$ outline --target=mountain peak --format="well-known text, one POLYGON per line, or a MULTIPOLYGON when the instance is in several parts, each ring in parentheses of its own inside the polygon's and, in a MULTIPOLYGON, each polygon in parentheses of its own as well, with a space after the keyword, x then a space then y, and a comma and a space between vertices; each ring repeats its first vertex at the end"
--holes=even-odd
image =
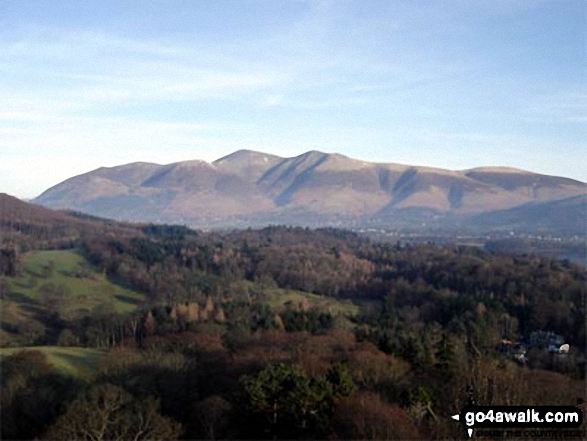
POLYGON ((242 149, 223 157, 217 160, 212 163, 216 168, 226 173, 240 176, 250 182, 255 182, 266 172, 284 159, 275 155, 249 150, 242 149))
POLYGON ((426 167, 368 162, 338 154, 313 150, 288 158, 250 150, 238 150, 211 163, 197 160, 163 165, 137 163, 111 168, 102 168, 63 182, 46 191, 34 201, 50 207, 75 209, 96 215, 131 220, 197 223, 201 219, 222 219, 226 216, 258 216, 254 219, 296 219, 300 216, 329 216, 386 217, 403 210, 426 210, 458 216, 508 209, 530 203, 541 203, 564 199, 586 193, 587 184, 566 178, 547 176, 507 167, 486 167, 457 171, 426 167))
POLYGON ((230 154, 215 160, 212 164, 216 165, 228 162, 241 161, 253 161, 260 160, 264 162, 268 162, 272 160, 284 158, 274 155, 247 149, 240 149, 230 154))
POLYGON ((516 173, 528 174, 532 173, 522 169, 512 167, 502 166, 484 166, 482 167, 478 167, 466 170, 466 172, 494 173, 516 173))
POLYGON ((201 168, 199 167, 208 168, 214 168, 213 165, 203 160, 188 160, 184 161, 181 161, 174 163, 168 165, 168 167, 179 168, 201 168))
POLYGON ((332 154, 316 150, 310 150, 291 159, 304 158, 304 159, 308 158, 313 159, 317 159, 326 158, 332 156, 332 154))
POLYGON ((318 155, 329 155, 329 153, 317 150, 310 150, 306 152, 298 156, 318 155))

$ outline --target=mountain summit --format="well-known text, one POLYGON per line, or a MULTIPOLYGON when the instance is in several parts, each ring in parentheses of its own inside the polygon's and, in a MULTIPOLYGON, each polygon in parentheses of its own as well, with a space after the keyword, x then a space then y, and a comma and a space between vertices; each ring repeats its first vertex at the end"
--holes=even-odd
POLYGON ((70 209, 122 220, 185 223, 196 226, 216 223, 220 225, 277 222, 305 224, 316 221, 327 224, 334 219, 378 220, 390 223, 408 213, 425 213, 439 217, 461 218, 524 207, 519 213, 544 212, 539 209, 528 209, 528 205, 535 206, 587 194, 587 184, 567 178, 543 175, 506 167, 486 167, 457 171, 436 168, 360 161, 342 155, 313 151, 289 158, 247 150, 240 150, 210 163, 199 161, 186 161, 163 165, 142 162, 95 170, 69 179, 45 191, 34 202, 51 208, 70 209))

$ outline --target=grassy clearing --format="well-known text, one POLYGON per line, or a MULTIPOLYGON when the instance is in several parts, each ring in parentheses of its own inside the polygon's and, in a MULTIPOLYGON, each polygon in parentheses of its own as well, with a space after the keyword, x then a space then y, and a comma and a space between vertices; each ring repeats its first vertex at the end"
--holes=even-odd
POLYGON ((25 346, 37 343, 47 330, 47 319, 51 314, 58 313, 63 319, 68 320, 89 315, 98 307, 104 311, 124 313, 132 311, 145 301, 145 296, 138 292, 118 285, 109 280, 105 275, 95 270, 82 256, 71 250, 57 250, 55 251, 36 251, 24 254, 22 258, 23 272, 17 277, 6 277, 7 286, 6 293, 0 301, 0 346, 25 346))
POLYGON ((333 316, 342 316, 350 318, 354 317, 360 312, 360 306, 349 299, 338 299, 321 295, 295 290, 272 287, 268 287, 249 281, 240 281, 232 285, 233 292, 237 298, 243 298, 247 291, 260 294, 262 301, 267 302, 274 311, 281 312, 289 306, 296 307, 305 299, 311 308, 326 312, 330 312, 333 316))
POLYGON ((108 280, 104 274, 98 272, 88 264, 82 256, 71 250, 58 250, 56 251, 37 251, 25 254, 23 258, 24 271, 22 275, 9 279, 8 299, 23 304, 43 304, 43 290, 50 286, 65 293, 61 313, 66 317, 74 312, 85 311, 89 312, 97 306, 106 304, 121 313, 132 311, 145 299, 143 294, 117 285, 108 280))
POLYGON ((96 363, 106 352, 105 350, 76 347, 36 346, 30 347, 0 348, 0 360, 5 357, 23 350, 33 350, 42 352, 47 355, 48 362, 61 372, 79 377, 86 377, 95 374, 95 367, 96 363))
POLYGON ((295 306, 299 304, 303 299, 307 300, 311 308, 315 308, 322 311, 326 311, 335 316, 341 315, 347 317, 353 317, 357 315, 359 311, 359 307, 349 300, 341 300, 319 295, 298 291, 275 288, 265 289, 263 292, 267 297, 269 305, 274 309, 278 310, 282 310, 286 308, 288 304, 295 306))

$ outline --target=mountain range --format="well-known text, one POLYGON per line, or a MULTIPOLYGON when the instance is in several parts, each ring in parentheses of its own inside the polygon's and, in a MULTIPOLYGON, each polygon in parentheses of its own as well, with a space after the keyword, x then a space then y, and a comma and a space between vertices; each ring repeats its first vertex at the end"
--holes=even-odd
POLYGON ((521 228, 555 229, 563 222, 566 227, 584 234, 587 184, 568 178, 544 175, 507 167, 485 167, 456 171, 436 168, 385 163, 366 162, 341 155, 312 151, 289 159, 256 151, 240 150, 211 163, 195 160, 163 165, 141 162, 112 167, 103 167, 69 179, 43 192, 33 202, 50 208, 69 209, 118 220, 180 223, 195 226, 242 226, 269 223, 318 224, 363 223, 387 225, 434 222, 440 225, 479 225, 491 229, 514 226, 521 228))

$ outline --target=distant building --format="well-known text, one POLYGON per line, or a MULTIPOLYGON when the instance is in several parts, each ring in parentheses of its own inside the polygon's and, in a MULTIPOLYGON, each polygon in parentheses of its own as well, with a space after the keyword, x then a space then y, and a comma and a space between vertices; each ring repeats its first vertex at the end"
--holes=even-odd
POLYGON ((559 335, 549 331, 535 331, 530 334, 529 340, 529 347, 540 347, 551 350, 550 349, 552 346, 556 349, 552 352, 558 352, 558 350, 564 342, 564 338, 559 335))

